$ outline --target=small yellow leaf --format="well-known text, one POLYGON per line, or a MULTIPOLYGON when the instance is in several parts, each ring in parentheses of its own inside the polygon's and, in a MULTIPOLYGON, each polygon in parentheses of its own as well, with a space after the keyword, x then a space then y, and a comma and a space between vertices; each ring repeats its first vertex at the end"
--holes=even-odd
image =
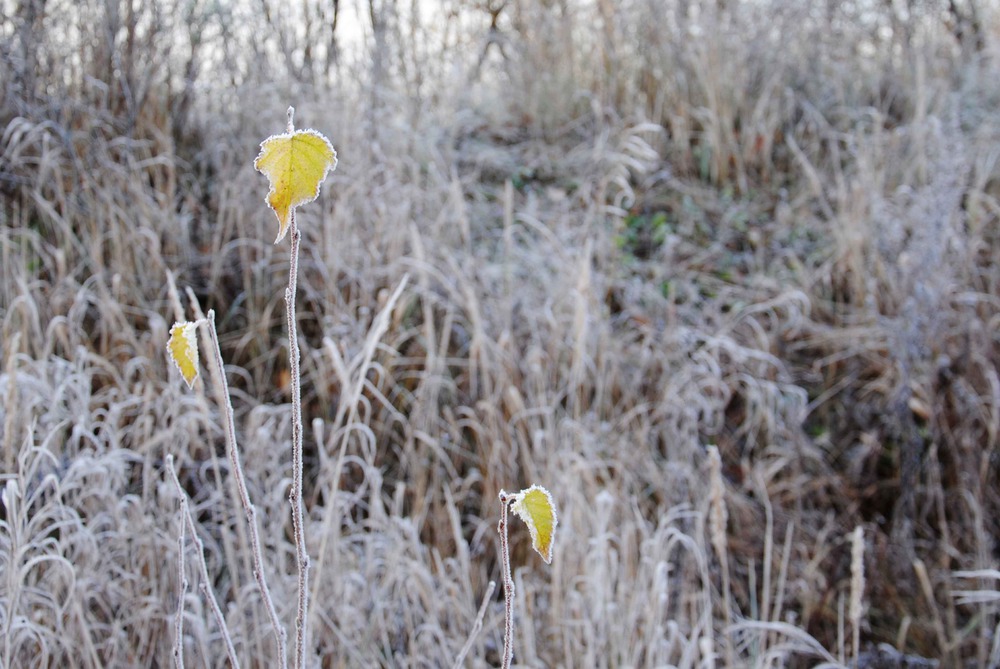
POLYGON ((181 373, 189 388, 193 387, 194 382, 198 375, 198 369, 199 355, 195 333, 197 326, 196 322, 176 322, 171 329, 167 347, 170 358, 181 373))
POLYGON ((319 188, 329 172, 336 167, 337 160, 335 151, 327 138, 314 130, 300 130, 270 137, 261 143, 261 150, 254 163, 254 168, 269 178, 270 188, 266 201, 275 213, 279 221, 279 231, 275 243, 281 242, 289 227, 292 210, 299 205, 315 200, 319 193, 319 188))
POLYGON ((531 536, 533 548, 538 552, 546 563, 551 563, 554 534, 558 521, 554 504, 550 493, 543 487, 536 485, 532 486, 514 495, 514 500, 511 506, 511 511, 523 520, 527 525, 531 536))

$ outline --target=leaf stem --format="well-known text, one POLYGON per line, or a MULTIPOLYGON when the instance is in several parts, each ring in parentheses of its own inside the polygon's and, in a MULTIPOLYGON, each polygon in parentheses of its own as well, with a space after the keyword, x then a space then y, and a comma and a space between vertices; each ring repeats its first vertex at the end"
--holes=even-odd
POLYGON ((232 467, 232 474, 237 485, 241 504, 245 513, 248 526, 254 576, 269 618, 275 633, 280 667, 287 667, 286 651, 287 643, 287 633, 280 621, 266 581, 256 510, 250 499, 236 441, 234 411, 232 405, 216 328, 214 310, 210 309, 207 314, 206 321, 212 345, 212 352, 215 365, 210 368, 218 393, 218 401, 224 408, 224 420, 227 450, 232 467))
POLYGON ((178 536, 178 602, 174 626, 175 641, 172 653, 175 669, 185 669, 183 655, 183 625, 185 600, 189 584, 186 573, 184 556, 186 544, 185 538, 186 534, 186 525, 188 510, 186 496, 183 489, 179 484, 173 465, 173 455, 168 453, 166 457, 166 465, 179 489, 180 497, 180 517, 178 536))
POLYGON ((501 669, 509 669, 511 665, 513 652, 513 602, 515 595, 514 586, 511 574, 508 533, 508 504, 514 497, 501 489, 499 493, 499 497, 501 504, 501 512, 498 530, 500 536, 501 548, 502 576, 504 589, 505 609, 504 648, 501 665, 501 669))
MULTIPOLYGON (((308 582, 309 560, 304 535, 303 505, 302 498, 303 477, 302 410, 301 403, 300 352, 297 334, 296 302, 298 261, 301 233, 297 226, 295 211, 293 208, 290 217, 290 258, 289 281, 285 294, 289 348, 289 356, 292 402, 292 440, 293 478, 289 501, 292 507, 292 518, 298 570, 298 594, 296 624, 296 645, 294 665, 295 669, 305 669, 306 632, 306 622, 308 606, 308 582)), ((291 132, 293 108, 289 107, 289 124, 291 132)))

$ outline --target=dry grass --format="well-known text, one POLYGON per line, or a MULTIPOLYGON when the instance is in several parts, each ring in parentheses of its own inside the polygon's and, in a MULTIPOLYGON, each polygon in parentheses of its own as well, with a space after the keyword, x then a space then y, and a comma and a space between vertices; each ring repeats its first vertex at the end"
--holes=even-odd
MULTIPOLYGON (((164 355, 168 324, 177 318, 168 281, 215 310, 236 411, 237 431, 279 616, 294 618, 295 566, 288 504, 290 425, 282 294, 287 260, 251 164, 259 141, 282 127, 285 108, 331 137, 341 158, 319 201, 303 209, 299 312, 306 430, 306 525, 313 576, 310 633, 321 666, 451 667, 471 633, 489 581, 498 580, 497 492, 540 482, 555 494, 560 532, 551 569, 533 556, 525 533, 512 533, 517 615, 515 666, 554 667, 833 666, 875 658, 877 644, 941 661, 941 666, 986 666, 1000 657, 1000 16, 987 3, 923 3, 908 16, 892 4, 450 1, 343 7, 341 21, 359 8, 364 31, 358 45, 331 31, 330 3, 305 2, 294 17, 272 4, 0 1, 0 663, 4 667, 168 666, 180 587, 178 559, 188 559, 183 648, 187 667, 224 666, 225 644, 200 587, 218 599, 242 666, 273 666, 274 640, 252 574, 243 514, 232 487, 219 405, 201 382, 189 393, 164 355), (211 582, 202 582, 189 541, 181 557, 177 492, 164 464, 170 454, 189 497, 211 582)), ((490 601, 465 661, 469 667, 495 666, 500 661, 504 603, 499 592, 490 601)))

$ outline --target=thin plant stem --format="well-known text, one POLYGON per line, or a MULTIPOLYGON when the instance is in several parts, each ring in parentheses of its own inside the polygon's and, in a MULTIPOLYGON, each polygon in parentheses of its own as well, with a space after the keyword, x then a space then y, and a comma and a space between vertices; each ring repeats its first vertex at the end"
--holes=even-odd
POLYGON ((292 402, 292 419, 293 479, 289 500, 292 507, 292 516, 298 571, 298 596, 296 622, 296 652, 294 665, 295 669, 303 669, 305 665, 306 623, 308 604, 308 581, 309 561, 304 536, 302 491, 303 481, 303 461, 301 388, 295 307, 297 265, 300 237, 293 210, 291 217, 291 259, 289 285, 286 291, 286 299, 289 341, 289 350, 292 402))
MULTIPOLYGON (((184 669, 183 650, 183 627, 184 603, 189 584, 186 574, 184 555, 186 542, 186 525, 187 503, 186 496, 181 495, 178 546, 178 580, 179 588, 177 610, 175 618, 175 640, 173 650, 173 657, 175 669, 184 669)), ((176 475, 174 471, 172 454, 168 454, 166 458, 172 477, 176 480, 176 475)))
POLYGON ((851 577, 849 616, 852 628, 852 639, 853 667, 858 668, 860 648, 860 627, 863 614, 863 599, 865 586, 864 567, 864 558, 865 544, 863 527, 859 524, 852 533, 851 568, 851 577))
POLYGON ((224 416, 227 449, 242 506, 246 515, 252 554, 254 576, 270 621, 275 632, 279 665, 283 669, 287 668, 287 633, 280 621, 266 581, 261 545, 255 508, 250 499, 240 459, 236 440, 234 412, 231 401, 215 324, 214 310, 209 310, 206 319, 212 344, 212 354, 216 365, 212 368, 215 383, 219 392, 218 401, 225 407, 224 416))
MULTIPOLYGON (((211 581, 207 565, 204 556, 204 545, 202 541, 197 535, 195 524, 187 500, 187 495, 178 478, 174 467, 172 454, 167 454, 166 459, 166 466, 180 497, 180 504, 181 514, 194 543, 202 577, 200 587, 219 626, 231 665, 235 669, 239 669, 240 665, 231 637, 219 604, 211 588, 211 581)), ((179 661, 183 667, 183 660, 177 646, 174 652, 175 664, 179 661)), ((182 549, 180 559, 183 564, 184 554, 182 549)), ((176 641, 180 645, 180 638, 176 641)))
POLYGON ((501 548, 502 577, 504 589, 505 609, 504 649, 502 658, 501 669, 509 669, 511 665, 513 652, 513 603, 515 595, 514 586, 511 574, 508 533, 508 504, 514 498, 501 489, 499 493, 499 497, 501 504, 501 512, 498 530, 500 536, 501 548))
POLYGON ((466 642, 457 657, 453 665, 453 669, 461 669, 465 658, 471 650, 475 640, 482 628, 485 615, 487 608, 496 587, 496 582, 491 580, 488 585, 487 590, 484 596, 472 629, 466 642))
MULTIPOLYGON (((292 518, 298 570, 298 593, 296 623, 296 643, 294 669, 305 669, 306 623, 308 607, 308 581, 309 559, 305 542, 302 494, 303 480, 302 409, 301 404, 300 353, 297 334, 296 302, 298 261, 301 234, 297 226, 294 207, 290 213, 290 256, 289 279, 285 294, 289 350, 292 404, 292 451, 293 479, 289 499, 292 509, 292 518)), ((289 106, 287 132, 294 133, 294 108, 289 106)))

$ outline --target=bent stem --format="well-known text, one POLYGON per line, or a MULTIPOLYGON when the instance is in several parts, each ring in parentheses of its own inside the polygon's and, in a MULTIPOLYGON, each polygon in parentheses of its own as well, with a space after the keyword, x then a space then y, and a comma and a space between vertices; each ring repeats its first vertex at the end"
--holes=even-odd
MULTIPOLYGON (((289 499, 292 509, 292 519, 298 571, 298 593, 296 623, 296 646, 294 668, 305 669, 306 632, 306 621, 308 606, 308 582, 309 560, 304 536, 302 490, 303 482, 303 463, 301 386, 299 362, 300 354, 297 335, 296 303, 298 260, 301 234, 297 226, 294 207, 290 214, 290 259, 289 280, 285 295, 289 350, 292 404, 292 441, 293 479, 289 499)), ((289 107, 287 133, 294 133, 294 107, 289 107)))
POLYGON ((515 497, 500 489, 499 496, 501 504, 501 512, 498 530, 500 535, 501 549, 502 577, 504 590, 505 606, 504 648, 501 665, 501 669, 509 669, 511 665, 513 652, 513 602, 515 594, 510 565, 508 530, 508 505, 515 497))

